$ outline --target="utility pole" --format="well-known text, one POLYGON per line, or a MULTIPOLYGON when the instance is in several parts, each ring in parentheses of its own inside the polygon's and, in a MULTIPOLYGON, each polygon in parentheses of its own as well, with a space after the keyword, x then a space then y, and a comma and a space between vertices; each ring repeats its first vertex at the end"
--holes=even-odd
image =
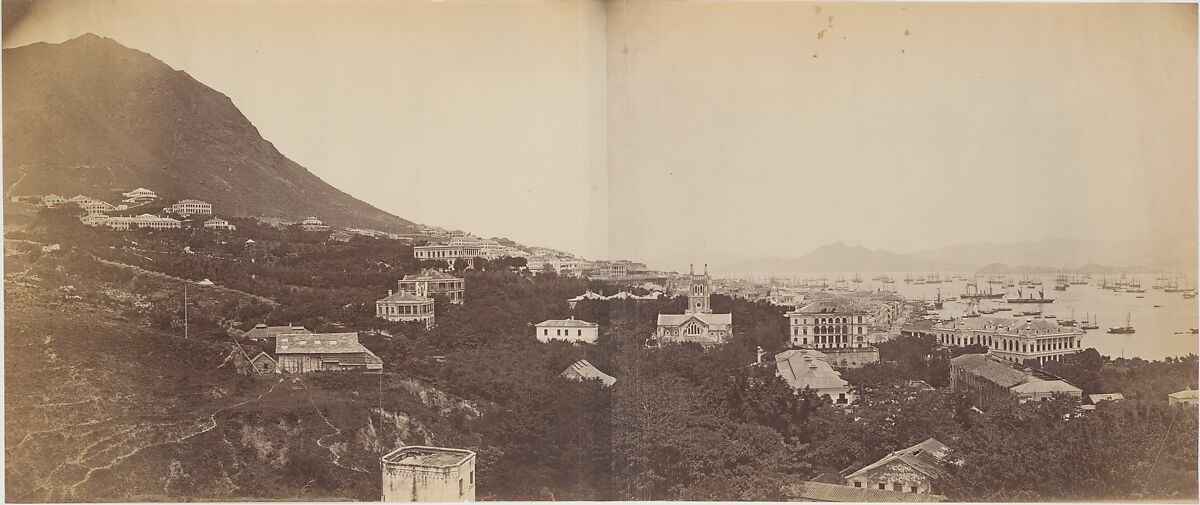
POLYGON ((185 339, 189 338, 188 337, 188 325, 187 302, 187 283, 185 280, 184 289, 184 297, 183 308, 185 328, 185 339))

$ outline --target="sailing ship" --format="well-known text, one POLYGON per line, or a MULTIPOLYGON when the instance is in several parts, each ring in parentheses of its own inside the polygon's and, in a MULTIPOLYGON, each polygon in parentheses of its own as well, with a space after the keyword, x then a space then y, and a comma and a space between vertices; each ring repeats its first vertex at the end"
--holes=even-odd
POLYGON ((1131 314, 1127 313, 1127 324, 1124 326, 1114 327, 1110 327, 1106 333, 1113 334, 1132 334, 1136 332, 1131 325, 1130 317, 1131 319, 1131 314))
POLYGON ((1085 315, 1085 320, 1079 324, 1079 328, 1084 330, 1088 330, 1099 329, 1099 327, 1095 320, 1094 315, 1090 323, 1085 315))

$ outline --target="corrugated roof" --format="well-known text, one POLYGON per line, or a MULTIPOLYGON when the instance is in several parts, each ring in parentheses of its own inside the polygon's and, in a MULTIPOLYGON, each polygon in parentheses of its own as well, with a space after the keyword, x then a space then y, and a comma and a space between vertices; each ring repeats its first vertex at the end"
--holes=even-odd
POLYGON ((797 483, 787 484, 781 490, 783 494, 789 498, 809 501, 828 502, 937 502, 946 501, 946 497, 941 495, 918 493, 911 493, 874 489, 866 487, 859 488, 851 486, 809 481, 805 481, 797 483))
POLYGON ((308 354, 371 353, 359 343, 357 333, 298 333, 296 334, 281 334, 276 337, 276 354, 308 354))
POLYGON ((550 327, 554 328, 559 327, 584 328, 589 328, 598 327, 597 323, 590 322, 571 318, 572 319, 555 319, 547 320, 537 324, 538 327, 550 327))
POLYGON ((250 330, 246 332, 245 336, 251 338, 273 338, 281 334, 286 334, 309 333, 309 330, 301 326, 288 325, 286 326, 270 326, 260 323, 250 330))

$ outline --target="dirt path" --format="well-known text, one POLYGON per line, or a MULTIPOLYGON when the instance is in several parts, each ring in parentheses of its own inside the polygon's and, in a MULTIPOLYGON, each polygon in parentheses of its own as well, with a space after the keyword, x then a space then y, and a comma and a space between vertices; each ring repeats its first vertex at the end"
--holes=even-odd
MULTIPOLYGON (((137 273, 180 282, 186 282, 197 286, 197 282, 146 269, 136 266, 109 260, 93 256, 100 262, 108 265, 133 271, 137 273)), ((206 287, 251 298, 273 306, 277 306, 278 302, 268 298, 239 290, 214 284, 206 287)))
POLYGON ((322 436, 316 441, 317 445, 325 449, 329 450, 333 458, 332 463, 337 467, 352 471, 370 475, 371 472, 350 466, 345 465, 340 462, 341 455, 335 450, 333 445, 325 445, 325 440, 330 437, 336 437, 342 433, 341 429, 333 425, 321 411, 312 398, 307 385, 304 383, 303 379, 297 378, 297 379, 305 389, 311 404, 321 418, 328 427, 335 431, 322 436))

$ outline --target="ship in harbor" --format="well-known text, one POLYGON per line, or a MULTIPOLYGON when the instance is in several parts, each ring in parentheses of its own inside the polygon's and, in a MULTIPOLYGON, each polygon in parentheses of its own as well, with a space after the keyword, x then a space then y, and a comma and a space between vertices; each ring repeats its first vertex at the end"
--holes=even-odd
POLYGON ((1002 299, 1006 295, 1002 292, 996 294, 991 288, 986 292, 981 291, 975 283, 969 283, 966 287, 966 293, 960 295, 960 298, 972 300, 993 299, 1002 299))
POLYGON ((1131 314, 1127 313, 1127 324, 1124 326, 1110 327, 1106 333, 1113 334, 1135 334, 1135 329, 1131 325, 1131 314))
POLYGON ((1037 297, 1033 297, 1032 294, 1028 298, 1024 297, 1023 292, 1018 289, 1018 297, 1014 298, 1009 298, 1005 301, 1009 303, 1034 303, 1038 304, 1045 303, 1054 303, 1054 298, 1045 298, 1044 292, 1039 290, 1037 297))

